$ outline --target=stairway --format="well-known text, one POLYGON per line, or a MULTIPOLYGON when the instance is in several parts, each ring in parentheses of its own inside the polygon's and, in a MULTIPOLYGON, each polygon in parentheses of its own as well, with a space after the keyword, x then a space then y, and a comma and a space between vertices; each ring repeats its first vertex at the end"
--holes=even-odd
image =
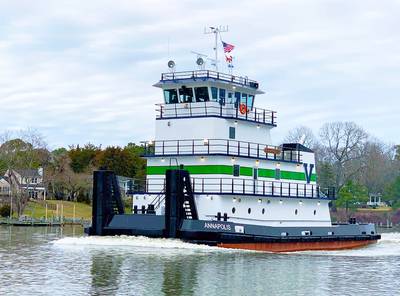
POLYGON ((183 179, 183 201, 184 199, 183 208, 186 219, 190 219, 197 220, 198 216, 195 202, 191 184, 190 177, 189 173, 186 171, 182 171, 183 179))

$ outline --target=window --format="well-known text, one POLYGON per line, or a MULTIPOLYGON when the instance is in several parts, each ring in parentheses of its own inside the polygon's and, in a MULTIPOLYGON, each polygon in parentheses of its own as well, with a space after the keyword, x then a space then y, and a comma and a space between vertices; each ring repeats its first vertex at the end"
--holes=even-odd
POLYGON ((240 92, 235 92, 235 105, 237 106, 240 101, 241 96, 240 92))
POLYGON ((298 210, 296 208, 295 213, 296 216, 298 214, 298 210))
POLYGON ((175 89, 165 89, 164 92, 165 103, 168 104, 178 103, 178 99, 177 90, 175 89))
POLYGON ((253 108, 254 100, 254 95, 250 95, 249 93, 248 97, 248 101, 247 105, 249 109, 252 109, 253 108))
POLYGON ((316 215, 316 210, 314 210, 314 215, 316 215))
POLYGON ((208 88, 206 87, 196 87, 194 88, 195 92, 196 102, 204 102, 209 101, 209 97, 208 88))
POLYGON ((251 214, 251 208, 248 208, 248 214, 251 214))
POLYGON ((235 127, 229 127, 229 139, 235 139, 235 127))
POLYGON ((265 208, 262 209, 262 214, 265 214, 265 208))
POLYGON ((248 94, 242 93, 241 99, 240 102, 242 104, 246 104, 244 105, 248 106, 247 95, 248 94))
POLYGON ((238 165, 233 165, 233 176, 234 176, 238 177, 240 174, 240 166, 238 165))
POLYGON ((228 104, 232 104, 235 103, 234 97, 233 94, 234 93, 228 92, 227 101, 228 104))
POLYGON ((234 214, 236 210, 234 206, 232 209, 232 214, 234 214))
POLYGON ((226 90, 224 89, 219 89, 219 101, 221 105, 225 105, 225 100, 226 90))
POLYGON ((258 169, 257 168, 253 168, 253 179, 256 180, 257 180, 258 176, 258 169))
POLYGON ((218 97, 218 89, 215 87, 211 87, 211 91, 212 99, 213 101, 217 101, 218 97))
POLYGON ((276 170, 275 168, 275 179, 277 179, 277 180, 281 179, 281 170, 277 168, 276 170))
POLYGON ((181 103, 193 102, 193 90, 192 88, 188 88, 184 86, 181 86, 183 87, 179 89, 179 98, 181 103))

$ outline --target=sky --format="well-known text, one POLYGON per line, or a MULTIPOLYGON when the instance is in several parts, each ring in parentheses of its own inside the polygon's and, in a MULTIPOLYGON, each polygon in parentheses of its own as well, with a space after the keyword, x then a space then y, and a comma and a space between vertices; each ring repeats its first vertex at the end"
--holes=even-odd
POLYGON ((283 139, 288 131, 301 125, 311 127, 316 134, 323 123, 335 121, 354 121, 372 135, 388 143, 400 143, 400 1, 337 0, 313 1, 302 0, 226 1, 117 1, 84 1, 0 0, 0 132, 34 128, 43 135, 51 148, 91 142, 101 146, 119 145, 153 139, 155 124, 155 104, 163 102, 161 90, 152 86, 160 79, 160 73, 168 71, 167 62, 173 58, 177 71, 196 70, 194 50, 212 56, 213 37, 202 33, 207 26, 228 25, 230 30, 222 35, 223 40, 234 45, 235 66, 234 73, 257 80, 266 94, 256 97, 256 106, 278 111, 278 126, 272 133, 276 143, 283 139))

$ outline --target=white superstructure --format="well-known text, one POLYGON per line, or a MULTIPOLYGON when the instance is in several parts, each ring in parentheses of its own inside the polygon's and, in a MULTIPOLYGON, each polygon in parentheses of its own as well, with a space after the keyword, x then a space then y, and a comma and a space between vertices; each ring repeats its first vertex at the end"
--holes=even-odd
POLYGON ((331 226, 331 222, 328 204, 330 200, 329 196, 332 192, 322 193, 316 183, 314 152, 298 143, 287 143, 278 147, 273 146, 270 132, 276 125, 276 112, 258 108, 254 105, 256 96, 263 94, 257 82, 244 77, 235 76, 207 70, 161 74, 161 80, 154 85, 162 89, 165 101, 157 106, 156 131, 154 140, 146 142, 147 174, 147 181, 143 189, 143 194, 135 194, 133 203, 136 210, 144 209, 150 204, 154 204, 157 215, 163 213, 163 198, 165 170, 182 166, 190 172, 199 220, 222 220, 246 224, 273 226, 331 226))

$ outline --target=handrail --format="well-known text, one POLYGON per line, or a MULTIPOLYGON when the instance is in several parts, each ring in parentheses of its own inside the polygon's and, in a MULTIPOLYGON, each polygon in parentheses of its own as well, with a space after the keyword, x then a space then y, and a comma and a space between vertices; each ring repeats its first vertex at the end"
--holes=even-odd
MULTIPOLYGON (((225 194, 246 195, 267 196, 276 197, 312 199, 313 198, 330 200, 335 199, 335 192, 334 188, 329 188, 321 189, 318 185, 312 184, 289 182, 258 180, 239 178, 191 178, 192 187, 194 194, 225 194)), ((150 178, 141 181, 145 182, 141 188, 146 188, 146 190, 139 190, 136 192, 145 192, 151 194, 155 194, 159 192, 159 186, 163 186, 166 178, 150 178)))
POLYGON ((193 71, 186 71, 166 73, 161 73, 161 81, 173 81, 183 79, 209 78, 215 79, 228 82, 246 86, 256 89, 258 89, 259 85, 257 81, 249 79, 246 77, 237 76, 220 72, 209 70, 197 70, 193 71))
POLYGON ((201 155, 206 155, 215 154, 233 156, 238 156, 263 159, 285 161, 298 163, 302 163, 302 155, 299 149, 295 149, 285 148, 258 143, 226 139, 189 139, 185 140, 159 140, 148 142, 142 142, 145 150, 144 156, 154 156, 201 155))
POLYGON ((171 104, 156 104, 159 108, 156 109, 157 114, 156 119, 177 118, 206 117, 218 117, 241 120, 249 121, 263 124, 276 126, 276 111, 269 110, 255 107, 247 109, 247 111, 243 113, 239 112, 237 104, 231 103, 224 104, 214 101, 208 101, 204 102, 191 102, 171 104))

